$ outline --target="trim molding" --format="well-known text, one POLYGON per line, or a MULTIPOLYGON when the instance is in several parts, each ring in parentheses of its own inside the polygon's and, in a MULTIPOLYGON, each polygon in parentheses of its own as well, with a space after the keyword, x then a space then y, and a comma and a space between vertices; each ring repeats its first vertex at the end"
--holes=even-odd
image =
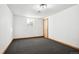
POLYGON ((74 49, 78 51, 79 53, 79 48, 75 46, 74 46, 71 44, 66 43, 65 41, 59 40, 53 36, 49 36, 48 39, 52 40, 63 45, 74 49))
POLYGON ((13 39, 27 39, 34 38, 45 37, 43 36, 33 36, 29 37, 25 37, 15 38, 13 39))
MULTIPOLYGON (((3 54, 5 53, 7 49, 14 39, 9 40, 6 44, 7 45, 3 45, 5 46, 1 49, 0 50, 1 52, 0 53, 3 54)), ((27 39, 33 38, 44 37, 42 36, 33 36, 35 37, 31 37, 21 38, 14 38, 17 39, 24 39, 29 38, 27 39)))
POLYGON ((3 48, 0 49, 1 52, 0 53, 3 54, 4 54, 7 49, 13 40, 14 39, 11 39, 7 41, 3 48))

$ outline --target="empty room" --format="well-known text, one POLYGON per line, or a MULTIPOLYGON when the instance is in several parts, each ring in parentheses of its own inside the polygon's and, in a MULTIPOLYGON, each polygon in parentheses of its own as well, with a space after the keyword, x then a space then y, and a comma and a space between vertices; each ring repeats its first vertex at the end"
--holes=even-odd
POLYGON ((79 54, 79 5, 77 4, 0 4, 0 54, 79 54))

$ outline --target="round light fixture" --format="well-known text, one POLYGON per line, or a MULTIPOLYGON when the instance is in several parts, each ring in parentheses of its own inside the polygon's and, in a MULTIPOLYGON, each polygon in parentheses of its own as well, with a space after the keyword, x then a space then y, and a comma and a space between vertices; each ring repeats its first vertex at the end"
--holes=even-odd
POLYGON ((47 4, 40 4, 40 8, 47 8, 47 4))

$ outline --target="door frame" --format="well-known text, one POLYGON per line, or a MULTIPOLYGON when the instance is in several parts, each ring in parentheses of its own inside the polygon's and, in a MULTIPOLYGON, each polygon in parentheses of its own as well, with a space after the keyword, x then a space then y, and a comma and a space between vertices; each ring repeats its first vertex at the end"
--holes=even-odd
POLYGON ((43 35, 45 38, 48 38, 48 17, 45 17, 43 18, 43 35), (45 20, 47 23, 46 23, 47 25, 45 25, 45 20), (46 28, 45 27, 46 26, 46 28), (47 29, 46 28, 47 28, 47 29), (45 30, 46 29, 46 30, 45 30), (46 32, 46 33, 45 32, 46 32))

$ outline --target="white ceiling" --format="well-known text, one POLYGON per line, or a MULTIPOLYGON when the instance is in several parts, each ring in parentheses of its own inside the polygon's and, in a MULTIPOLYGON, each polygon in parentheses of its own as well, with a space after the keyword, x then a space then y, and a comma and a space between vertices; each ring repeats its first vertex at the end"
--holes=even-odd
POLYGON ((17 15, 29 17, 40 17, 49 16, 61 11, 65 9, 75 5, 76 4, 48 4, 47 8, 43 10, 42 9, 40 13, 38 12, 38 8, 39 4, 8 4, 8 6, 11 10, 14 15, 17 15))

